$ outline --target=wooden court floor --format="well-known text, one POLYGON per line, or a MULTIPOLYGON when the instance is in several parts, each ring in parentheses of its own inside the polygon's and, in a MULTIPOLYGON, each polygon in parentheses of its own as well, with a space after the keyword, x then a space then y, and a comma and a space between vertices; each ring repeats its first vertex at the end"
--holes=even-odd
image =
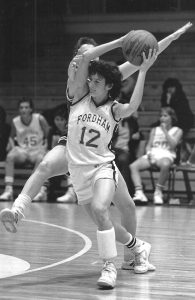
MULTIPOLYGON (((151 262, 156 265, 156 271, 141 275, 135 274, 131 271, 125 271, 120 269, 123 256, 123 247, 117 243, 118 253, 116 263, 118 271, 117 287, 113 290, 99 290, 96 284, 102 264, 98 258, 96 238, 96 228, 85 212, 83 208, 74 204, 38 203, 33 203, 31 211, 25 221, 22 221, 17 234, 9 234, 0 224, 0 255, 3 259, 0 268, 6 275, 7 269, 3 267, 4 257, 15 257, 30 263, 30 268, 22 274, 0 278, 0 300, 21 300, 25 299, 34 300, 60 299, 103 300, 133 299, 137 300, 162 299, 186 300, 195 298, 195 209, 186 207, 156 207, 152 206, 137 207, 138 225, 137 236, 152 243, 152 250, 150 258, 151 262)), ((112 213, 115 218, 119 219, 118 212, 115 207, 111 207, 112 213)), ((9 206, 9 203, 0 202, 0 209, 9 206)), ((10 263, 6 268, 15 268, 10 263)))

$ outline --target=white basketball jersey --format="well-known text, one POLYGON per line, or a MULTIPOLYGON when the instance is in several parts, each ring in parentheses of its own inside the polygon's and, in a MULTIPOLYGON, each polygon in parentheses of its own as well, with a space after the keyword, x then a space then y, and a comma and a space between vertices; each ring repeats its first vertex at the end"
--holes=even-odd
MULTIPOLYGON (((163 131, 160 126, 155 128, 154 138, 153 140, 152 147, 157 148, 165 149, 171 151, 169 152, 173 152, 170 148, 169 144, 168 143, 165 135, 163 131)), ((178 129, 178 127, 173 127, 167 132, 172 136, 174 136, 175 133, 178 129)))
POLYGON ((87 165, 100 164, 112 161, 115 157, 114 153, 111 150, 111 142, 113 135, 113 133, 118 123, 118 122, 114 120, 111 109, 114 101, 109 101, 105 104, 98 107, 96 105, 88 93, 84 98, 70 106, 69 122, 68 127, 67 152, 69 163, 73 165, 87 165))
POLYGON ((32 113, 32 119, 29 125, 25 125, 21 120, 21 116, 18 116, 13 119, 13 123, 15 127, 16 131, 16 136, 18 145, 23 148, 36 149, 42 146, 43 144, 43 140, 44 136, 43 131, 40 125, 40 121, 39 120, 40 114, 36 113, 32 113))

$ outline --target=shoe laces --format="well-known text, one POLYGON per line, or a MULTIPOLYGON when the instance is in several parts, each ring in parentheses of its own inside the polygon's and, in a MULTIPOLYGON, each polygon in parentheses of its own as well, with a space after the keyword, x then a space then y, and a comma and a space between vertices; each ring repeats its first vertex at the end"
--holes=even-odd
POLYGON ((103 271, 110 273, 114 271, 115 273, 115 269, 114 264, 108 261, 107 260, 104 264, 103 269, 103 271))
POLYGON ((146 263, 147 255, 146 251, 145 250, 144 248, 141 252, 136 252, 135 255, 135 264, 137 265, 141 265, 146 263))

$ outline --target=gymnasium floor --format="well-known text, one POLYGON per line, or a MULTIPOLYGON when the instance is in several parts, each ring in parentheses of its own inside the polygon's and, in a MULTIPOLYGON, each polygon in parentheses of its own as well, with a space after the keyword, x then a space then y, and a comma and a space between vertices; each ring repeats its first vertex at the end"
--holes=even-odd
MULTIPOLYGON (((10 234, 0 225, 0 300, 19 300, 25 299, 34 300, 56 300, 60 299, 101 300, 136 299, 134 300, 165 299, 184 300, 195 299, 195 287, 194 283, 195 273, 195 208, 181 207, 157 207, 151 206, 137 207, 138 225, 137 236, 152 243, 152 249, 150 261, 158 267, 156 271, 141 275, 135 274, 131 271, 120 270, 123 252, 123 247, 117 243, 118 255, 116 262, 118 270, 117 287, 113 290, 99 290, 96 283, 100 273, 101 263, 98 258, 96 238, 96 229, 82 207, 72 204, 40 203, 33 203, 31 211, 26 220, 22 221, 17 234, 10 234)), ((11 203, 0 202, 0 209, 10 206, 11 203)), ((115 207, 111 207, 112 213, 118 219, 118 213, 115 207)))

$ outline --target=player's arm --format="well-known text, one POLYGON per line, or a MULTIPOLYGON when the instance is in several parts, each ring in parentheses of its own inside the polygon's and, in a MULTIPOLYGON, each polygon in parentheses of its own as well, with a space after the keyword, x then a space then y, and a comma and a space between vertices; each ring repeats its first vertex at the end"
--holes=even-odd
POLYGON ((183 26, 174 32, 173 33, 162 40, 158 42, 159 48, 159 53, 163 52, 174 40, 176 40, 190 28, 193 24, 190 22, 187 23, 183 26))
MULTIPOLYGON (((189 29, 192 25, 192 24, 193 23, 189 22, 183 26, 173 33, 162 40, 158 42, 159 50, 159 54, 165 50, 173 41, 177 39, 189 29)), ((139 70, 140 66, 136 66, 132 64, 129 62, 125 62, 119 66, 119 69, 122 75, 123 79, 124 80, 130 76, 134 73, 139 70)))
POLYGON ((181 140, 183 132, 179 127, 173 136, 169 134, 169 132, 164 125, 165 124, 161 124, 161 129, 162 129, 164 133, 168 143, 170 147, 170 148, 174 150, 177 146, 181 140))
POLYGON ((119 119, 128 117, 137 110, 142 101, 144 86, 146 74, 148 70, 152 65, 156 59, 157 57, 157 52, 150 49, 149 52, 148 57, 147 59, 144 52, 143 55, 143 62, 140 67, 140 69, 135 87, 129 103, 127 103, 123 104, 119 103, 114 106, 113 105, 113 110, 116 120, 120 120, 119 119))

